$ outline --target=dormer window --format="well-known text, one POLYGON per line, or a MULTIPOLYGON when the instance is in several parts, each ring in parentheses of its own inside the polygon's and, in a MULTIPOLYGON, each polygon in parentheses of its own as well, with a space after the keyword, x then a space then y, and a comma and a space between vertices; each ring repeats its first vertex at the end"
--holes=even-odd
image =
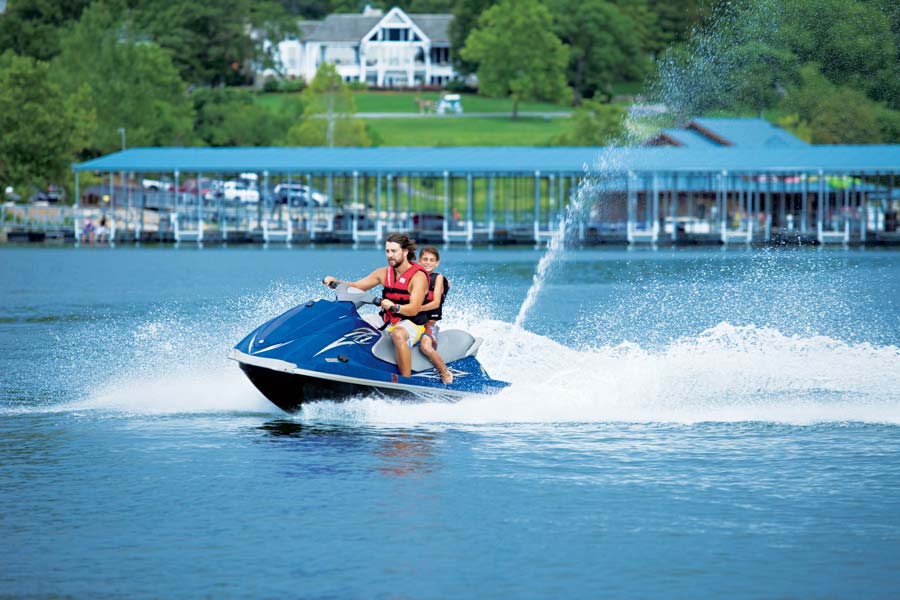
POLYGON ((407 28, 385 27, 381 29, 381 41, 388 41, 392 42, 403 41, 409 41, 410 30, 407 28))

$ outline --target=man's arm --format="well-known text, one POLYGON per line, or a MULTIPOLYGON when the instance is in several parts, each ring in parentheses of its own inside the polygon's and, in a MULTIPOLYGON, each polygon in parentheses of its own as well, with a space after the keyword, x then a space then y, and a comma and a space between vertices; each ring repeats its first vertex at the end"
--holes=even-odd
POLYGON ((379 285, 382 285, 384 280, 385 268, 380 268, 375 270, 367 276, 355 282, 347 282, 339 280, 331 276, 326 276, 323 280, 324 285, 329 285, 332 283, 345 283, 352 287, 367 291, 379 285))

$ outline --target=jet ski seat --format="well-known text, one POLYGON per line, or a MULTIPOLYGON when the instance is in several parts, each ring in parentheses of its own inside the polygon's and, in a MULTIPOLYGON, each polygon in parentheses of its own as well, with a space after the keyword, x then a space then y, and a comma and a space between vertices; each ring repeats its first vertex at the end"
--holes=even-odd
MULTIPOLYGON (((441 329, 438 349, 446 364, 476 353, 482 341, 481 337, 477 339, 467 332, 459 329, 441 329)), ((383 330, 381 338, 374 344, 372 352, 378 358, 396 366, 396 358, 393 341, 387 332, 383 330)), ((417 343, 413 348, 411 354, 412 360, 411 367, 413 372, 419 372, 433 368, 431 361, 422 354, 417 343)), ((362 316, 365 320, 376 328, 381 327, 383 321, 376 315, 369 314, 362 316)))

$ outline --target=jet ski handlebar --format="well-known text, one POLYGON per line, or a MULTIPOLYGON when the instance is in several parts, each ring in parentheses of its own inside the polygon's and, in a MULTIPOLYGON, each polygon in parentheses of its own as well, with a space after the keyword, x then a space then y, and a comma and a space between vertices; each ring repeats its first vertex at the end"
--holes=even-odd
POLYGON ((381 306, 382 298, 366 291, 355 288, 346 283, 340 283, 333 281, 326 285, 330 288, 336 290, 336 296, 338 301, 348 301, 353 303, 357 309, 364 305, 369 304, 381 306))

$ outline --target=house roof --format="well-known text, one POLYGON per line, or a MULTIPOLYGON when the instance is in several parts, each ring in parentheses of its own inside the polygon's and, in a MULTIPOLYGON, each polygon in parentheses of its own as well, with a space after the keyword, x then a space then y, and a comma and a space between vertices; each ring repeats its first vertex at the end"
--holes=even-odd
POLYGON ((449 26, 453 19, 453 14, 410 14, 408 15, 415 25, 418 26, 433 43, 450 43, 449 30, 449 26))
POLYGON ((644 145, 653 146, 679 146, 695 148, 712 147, 717 147, 721 145, 693 130, 679 129, 670 128, 662 130, 648 140, 644 145))
POLYGON ((762 151, 757 147, 726 146, 712 148, 662 147, 612 148, 585 147, 573 148, 536 147, 372 148, 269 147, 199 148, 195 147, 135 148, 105 156, 72 166, 77 171, 103 171, 211 173, 257 172, 327 174, 345 175, 356 171, 362 174, 409 174, 441 176, 445 171, 453 175, 517 174, 525 176, 540 172, 546 174, 582 175, 587 168, 596 173, 601 167, 608 172, 663 173, 817 173, 821 170, 828 175, 890 173, 900 173, 900 145, 810 145, 772 148, 762 151))
POLYGON ((298 23, 299 33, 299 37, 301 40, 305 40, 309 39, 311 35, 313 35, 318 28, 322 21, 301 21, 298 23))
MULTIPOLYGON (((383 19, 385 15, 339 14, 330 14, 322 21, 304 21, 300 23, 303 41, 329 42, 360 42, 365 35, 383 19)), ((450 43, 448 28, 453 18, 453 14, 407 14, 406 16, 434 43, 450 43)))
POLYGON ((779 147, 795 147, 808 146, 808 143, 781 128, 775 126, 763 119, 755 118, 724 118, 703 117, 692 119, 684 128, 688 130, 695 131, 717 143, 725 145, 744 146, 752 146, 772 148, 779 147))
POLYGON ((365 34, 369 32, 382 18, 382 16, 361 15, 353 14, 331 14, 321 21, 312 33, 304 39, 311 41, 340 42, 359 42, 365 34))

